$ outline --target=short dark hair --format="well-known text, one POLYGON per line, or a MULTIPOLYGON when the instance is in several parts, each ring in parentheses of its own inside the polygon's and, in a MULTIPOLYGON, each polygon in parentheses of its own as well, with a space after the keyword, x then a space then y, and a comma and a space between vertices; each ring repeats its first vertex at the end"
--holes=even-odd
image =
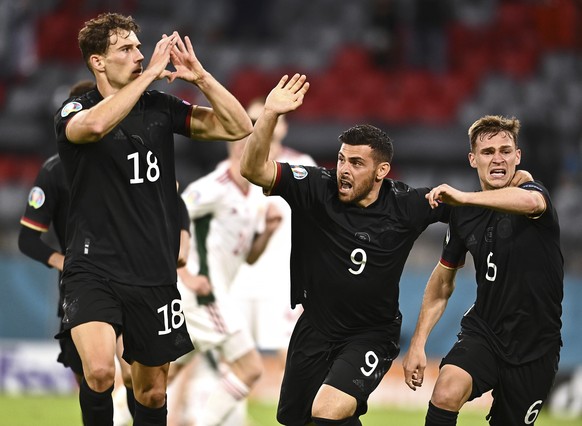
POLYGON ((123 32, 133 32, 137 34, 139 31, 139 26, 131 16, 126 16, 116 13, 109 12, 100 14, 97 17, 86 22, 83 28, 79 31, 78 40, 80 49, 84 60, 88 68, 92 71, 89 62, 90 55, 97 54, 102 55, 106 53, 110 45, 110 36, 114 34, 119 34, 123 32))
POLYGON ((374 158, 377 163, 386 162, 391 163, 393 156, 393 145, 391 140, 387 133, 376 127, 368 124, 361 125, 357 125, 343 132, 338 138, 339 142, 349 145, 367 145, 371 147, 374 158))
POLYGON ((510 136, 514 142, 517 149, 518 145, 518 136, 520 128, 520 121, 514 117, 508 118, 498 115, 486 115, 473 123, 468 130, 468 134, 470 141, 470 149, 473 153, 479 136, 494 136, 501 132, 503 132, 510 136))

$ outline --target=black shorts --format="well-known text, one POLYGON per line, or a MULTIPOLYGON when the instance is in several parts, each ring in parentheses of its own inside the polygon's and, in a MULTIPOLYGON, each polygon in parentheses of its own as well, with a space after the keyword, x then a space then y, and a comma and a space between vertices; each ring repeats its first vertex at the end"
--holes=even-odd
POLYGON ((559 356, 559 347, 536 360, 520 365, 513 365, 506 362, 495 354, 484 337, 464 334, 459 334, 459 339, 442 361, 440 367, 449 364, 460 367, 471 375, 473 383, 473 388, 469 400, 473 400, 492 389, 493 403, 488 417, 490 425, 529 425, 533 424, 546 400, 553 385, 558 368, 559 356))
POLYGON ((70 334, 64 336, 59 339, 59 343, 61 351, 58 356, 57 359, 58 362, 69 368, 76 374, 82 376, 83 374, 82 362, 79 354, 70 335, 70 334))
POLYGON ((85 273, 72 275, 63 279, 65 295, 63 304, 64 312, 62 323, 63 331, 56 336, 57 338, 66 337, 75 326, 88 322, 97 321, 109 323, 119 332, 123 333, 124 352, 122 357, 129 363, 136 361, 147 366, 158 366, 174 360, 194 349, 186 328, 179 291, 175 285, 159 286, 153 287, 133 286, 115 283, 94 275, 85 273))
POLYGON ((340 343, 332 343, 312 327, 305 315, 302 315, 298 321, 291 337, 277 412, 277 420, 283 425, 303 425, 311 422, 312 405, 319 388, 324 384, 334 387, 356 398, 358 404, 355 415, 359 416, 367 412, 367 401, 369 396, 377 387, 399 353, 398 344, 386 340, 385 335, 374 339, 369 336, 340 343))

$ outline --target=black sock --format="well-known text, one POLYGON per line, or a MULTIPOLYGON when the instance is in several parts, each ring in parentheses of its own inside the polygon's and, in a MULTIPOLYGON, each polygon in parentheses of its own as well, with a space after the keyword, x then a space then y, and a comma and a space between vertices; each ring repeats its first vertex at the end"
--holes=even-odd
POLYGON ((131 412, 132 417, 134 417, 135 411, 135 397, 133 392, 133 388, 129 387, 126 386, 126 394, 127 404, 130 414, 131 412))
POLYGON ((429 406, 425 420, 425 426, 453 426, 457 424, 458 412, 448 411, 435 406, 429 400, 429 406))
POLYGON ((314 417, 312 417, 314 424, 318 426, 328 426, 332 425, 337 426, 361 426, 362 424, 358 417, 350 417, 345 419, 335 420, 326 419, 314 417))
POLYGON ((86 426, 96 426, 113 425, 113 405, 112 396, 113 386, 103 392, 97 392, 89 388, 84 378, 80 384, 79 397, 80 405, 82 412, 83 424, 86 426))
POLYGON ((152 408, 146 407, 139 403, 139 401, 135 400, 134 426, 165 426, 167 423, 167 402, 165 402, 163 406, 159 408, 152 408))

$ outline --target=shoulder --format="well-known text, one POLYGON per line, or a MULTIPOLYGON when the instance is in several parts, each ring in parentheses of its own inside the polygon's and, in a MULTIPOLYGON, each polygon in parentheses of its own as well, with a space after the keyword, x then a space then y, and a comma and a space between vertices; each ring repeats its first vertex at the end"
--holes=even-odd
POLYGON ((64 101, 61 107, 57 112, 57 118, 60 119, 67 120, 74 114, 80 111, 89 109, 98 103, 103 99, 99 92, 95 88, 79 96, 75 96, 71 97, 64 101))
POLYGON ((383 188, 387 190, 387 194, 388 193, 397 198, 412 198, 419 197, 424 199, 424 195, 429 192, 429 188, 418 188, 412 187, 404 182, 388 178, 383 180, 383 188))
POLYGON ((187 185, 182 194, 187 204, 195 200, 199 200, 202 195, 208 196, 212 194, 219 195, 227 183, 231 180, 228 173, 228 169, 218 168, 207 174, 200 177, 187 185))
POLYGON ((535 191, 540 192, 545 196, 543 197, 549 198, 549 193, 548 191, 542 183, 538 181, 529 181, 531 182, 526 182, 520 185, 519 187, 526 190, 531 191, 535 191))
POLYGON ((288 162, 280 162, 283 174, 283 169, 288 168, 290 176, 293 180, 300 181, 323 182, 336 182, 336 169, 329 169, 322 167, 299 164, 295 164, 288 162))
POLYGON ((188 107, 192 106, 188 101, 181 99, 174 95, 158 90, 146 90, 141 97, 141 101, 149 105, 157 105, 178 104, 182 104, 188 107))
POLYGON ((58 154, 56 154, 50 157, 43 163, 42 168, 49 172, 56 171, 61 168, 62 165, 60 157, 58 154))

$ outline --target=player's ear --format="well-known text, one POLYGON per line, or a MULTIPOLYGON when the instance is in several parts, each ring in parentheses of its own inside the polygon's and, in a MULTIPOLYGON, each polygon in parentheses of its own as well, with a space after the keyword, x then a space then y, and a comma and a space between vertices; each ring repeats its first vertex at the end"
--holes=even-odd
POLYGON ((94 54, 89 57, 89 63, 92 69, 96 71, 102 71, 104 66, 104 64, 103 57, 100 55, 94 54))
POLYGON ((516 149, 516 165, 519 165, 521 161, 521 151, 520 149, 516 149))
POLYGON ((475 156, 472 152, 469 152, 468 157, 469 162, 471 167, 473 168, 477 168, 477 166, 475 156))
POLYGON ((391 167, 389 162, 382 162, 377 166, 376 171, 376 180, 380 181, 381 180, 387 177, 391 167))

